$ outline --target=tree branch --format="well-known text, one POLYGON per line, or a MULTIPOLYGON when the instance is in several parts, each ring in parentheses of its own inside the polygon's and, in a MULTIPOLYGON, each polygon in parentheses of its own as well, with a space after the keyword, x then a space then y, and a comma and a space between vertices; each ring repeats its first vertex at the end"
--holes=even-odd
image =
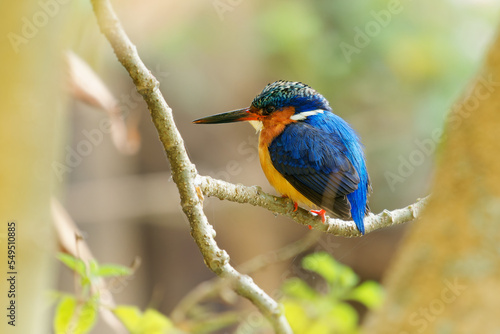
MULTIPOLYGON (((353 221, 346 221, 339 219, 330 218, 323 224, 320 218, 312 215, 306 210, 299 208, 294 212, 294 208, 293 201, 287 198, 277 197, 264 192, 259 186, 248 187, 240 184, 234 184, 212 178, 208 176, 198 176, 196 178, 196 184, 205 195, 239 203, 247 203, 265 208, 271 211, 291 218, 303 225, 310 226, 314 229, 337 236, 350 237, 361 236, 353 221)), ((391 211, 385 210, 377 215, 371 214, 365 218, 364 224, 366 233, 372 232, 378 229, 408 222, 413 220, 419 217, 422 210, 428 202, 429 196, 428 196, 404 208, 391 211)))
POLYGON ((183 140, 175 125, 171 110, 164 99, 159 89, 159 83, 143 63, 138 54, 136 48, 131 42, 122 27, 111 5, 109 0, 92 0, 94 11, 101 31, 109 41, 118 59, 127 70, 138 90, 146 102, 171 166, 172 176, 178 188, 181 200, 181 206, 190 223, 191 233, 203 255, 206 265, 220 277, 230 279, 236 292, 251 301, 268 318, 277 333, 292 333, 291 329, 279 305, 254 283, 249 276, 242 275, 229 264, 229 256, 225 251, 219 248, 215 240, 215 231, 208 221, 203 211, 203 203, 197 193, 195 185, 196 169, 189 159, 184 146, 183 140))

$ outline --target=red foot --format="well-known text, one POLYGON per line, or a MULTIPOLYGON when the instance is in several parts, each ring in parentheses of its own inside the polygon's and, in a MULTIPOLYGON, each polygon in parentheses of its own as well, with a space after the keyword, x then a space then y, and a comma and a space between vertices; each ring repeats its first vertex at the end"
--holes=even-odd
POLYGON ((310 212, 317 215, 321 217, 322 223, 325 223, 326 219, 325 215, 326 213, 326 211, 322 209, 320 210, 311 210, 310 212))
POLYGON ((312 226, 310 225, 308 225, 309 230, 312 230, 312 226))

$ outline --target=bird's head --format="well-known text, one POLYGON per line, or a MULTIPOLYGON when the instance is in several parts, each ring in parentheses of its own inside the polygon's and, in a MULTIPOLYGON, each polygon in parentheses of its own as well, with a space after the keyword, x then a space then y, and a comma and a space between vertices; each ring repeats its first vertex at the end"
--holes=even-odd
POLYGON ((322 113, 326 111, 331 111, 328 101, 320 94, 310 87, 302 83, 281 80, 267 85, 260 94, 256 96, 249 107, 219 114, 198 119, 192 122, 199 124, 205 124, 226 123, 244 121, 250 121, 255 128, 260 129, 269 124, 298 122, 306 120, 308 117, 322 113))

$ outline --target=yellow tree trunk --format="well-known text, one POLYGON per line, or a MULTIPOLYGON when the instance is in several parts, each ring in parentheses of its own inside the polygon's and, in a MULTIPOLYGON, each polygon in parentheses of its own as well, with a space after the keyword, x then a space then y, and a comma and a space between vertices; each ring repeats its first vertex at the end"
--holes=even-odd
POLYGON ((54 157, 55 145, 62 137, 57 121, 62 102, 60 71, 54 70, 61 67, 61 53, 59 48, 61 32, 59 23, 63 16, 60 12, 67 2, 62 0, 30 1, 0 1, 0 10, 0 185, 0 333, 46 333, 51 319, 48 296, 54 265, 53 256, 55 247, 50 212, 51 189, 57 186, 51 166, 54 157), (8 257, 8 245, 12 256, 8 257))
POLYGON ((463 97, 454 107, 447 122, 441 142, 431 200, 422 219, 414 223, 385 280, 388 294, 386 302, 380 311, 370 315, 363 331, 370 334, 409 333, 500 333, 500 38, 496 39, 487 56, 484 66, 463 97))

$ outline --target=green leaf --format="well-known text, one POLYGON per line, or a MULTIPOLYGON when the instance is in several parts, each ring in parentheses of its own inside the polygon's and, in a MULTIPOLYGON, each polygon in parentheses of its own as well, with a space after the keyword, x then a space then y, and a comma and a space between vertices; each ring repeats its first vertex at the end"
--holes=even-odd
POLYGON ((302 268, 315 272, 320 275, 326 280, 330 282, 334 281, 336 277, 335 269, 336 263, 334 259, 326 252, 316 252, 308 255, 303 258, 302 263, 302 268))
MULTIPOLYGON (((349 289, 357 285, 359 281, 359 278, 354 271, 350 267, 343 265, 339 263, 336 269, 337 269, 338 273, 338 278, 336 282, 333 284, 337 284, 342 288, 349 289)), ((332 287, 335 288, 335 286, 332 287)))
POLYGON ((166 330, 174 328, 172 322, 164 315, 154 309, 148 309, 143 313, 143 318, 141 322, 141 329, 140 334, 163 334, 166 330))
POLYGON ((320 275, 329 283, 331 287, 336 289, 341 288, 349 288, 355 286, 359 281, 358 277, 351 268, 338 262, 329 254, 325 252, 318 252, 305 256, 302 262, 303 268, 315 272, 320 275))
POLYGON ((337 303, 323 319, 329 320, 333 325, 332 329, 333 328, 332 332, 345 333, 355 333, 358 326, 358 314, 354 308, 350 305, 346 303, 337 303))
POLYGON ((305 332, 302 333, 307 334, 327 334, 336 333, 338 332, 332 331, 332 328, 334 324, 334 319, 322 318, 318 319, 310 324, 305 332))
MULTIPOLYGON (((212 313, 205 317, 197 318, 194 316, 190 319, 197 319, 187 326, 185 326, 189 328, 189 333, 196 334, 210 334, 216 332, 220 334, 221 330, 239 323, 242 321, 242 316, 241 312, 233 311, 230 311, 222 313, 216 314, 212 313)), ((186 333, 179 330, 171 330, 167 332, 170 334, 177 333, 186 333)), ((247 330, 243 330, 241 334, 249 332, 247 330)), ((227 331, 222 331, 224 333, 227 331)))
POLYGON ((169 318, 154 309, 148 309, 142 314, 138 308, 133 306, 119 306, 114 309, 114 312, 130 332, 132 334, 163 334, 168 330, 175 328, 169 318))
POLYGON ((308 319, 306 310, 305 310, 300 302, 293 300, 287 299, 282 301, 282 304, 284 308, 285 313, 285 317, 286 317, 294 333, 304 333, 310 324, 310 320, 308 319))
POLYGON ((79 310, 79 315, 74 332, 74 334, 81 334, 88 333, 93 327, 96 321, 97 317, 98 307, 96 303, 92 301, 87 301, 82 307, 80 311, 79 310))
POLYGON ((67 329, 69 326, 74 314, 76 305, 76 301, 74 297, 69 295, 62 297, 56 309, 56 313, 54 319, 54 329, 56 334, 66 333, 67 329))
POLYGON ((313 300, 318 298, 319 294, 306 283, 302 280, 298 278, 290 278, 285 281, 282 286, 282 290, 284 294, 290 297, 294 297, 300 299, 309 300, 313 300))
POLYGON ((365 305, 369 308, 375 308, 381 305, 383 298, 384 293, 382 288, 378 282, 372 281, 365 281, 360 285, 353 290, 348 297, 348 299, 355 300, 365 305))
POLYGON ((81 277, 86 277, 87 275, 85 262, 80 259, 75 258, 71 255, 64 253, 58 253, 56 257, 68 267, 78 273, 81 277))
POLYGON ((302 263, 303 268, 311 271, 315 272, 323 277, 327 282, 331 283, 337 279, 337 275, 336 268, 338 264, 331 255, 325 252, 318 252, 310 254, 303 258, 302 263))
POLYGON ((110 277, 123 276, 127 276, 132 274, 132 270, 129 268, 124 266, 113 264, 102 264, 97 271, 96 275, 100 277, 110 277))
POLYGON ((97 311, 97 305, 92 301, 88 301, 82 305, 78 305, 76 299, 72 296, 66 295, 60 301, 56 310, 56 314, 54 320, 54 329, 56 334, 64 334, 68 333, 77 334, 84 334, 89 332, 95 324, 97 311))
POLYGON ((121 305, 123 306, 117 306, 113 311, 115 314, 121 321, 127 329, 132 333, 134 333, 136 328, 137 328, 142 317, 142 314, 138 307, 132 306, 127 306, 121 305))
POLYGON ((93 278, 97 276, 97 273, 99 269, 99 265, 97 261, 93 259, 90 259, 89 264, 89 268, 90 276, 93 278))

